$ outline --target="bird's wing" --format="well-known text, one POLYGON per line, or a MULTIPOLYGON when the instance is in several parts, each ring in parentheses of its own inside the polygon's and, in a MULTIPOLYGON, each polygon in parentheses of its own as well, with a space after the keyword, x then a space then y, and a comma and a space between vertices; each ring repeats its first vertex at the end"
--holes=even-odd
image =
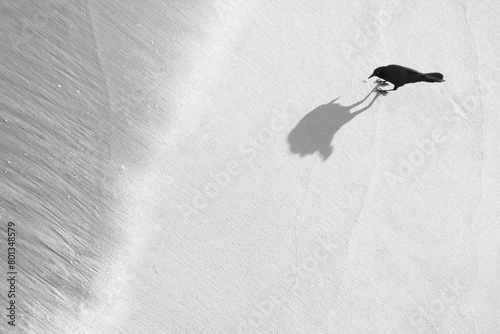
POLYGON ((413 69, 406 67, 402 67, 405 69, 410 72, 417 74, 421 74, 421 72, 419 72, 413 69))

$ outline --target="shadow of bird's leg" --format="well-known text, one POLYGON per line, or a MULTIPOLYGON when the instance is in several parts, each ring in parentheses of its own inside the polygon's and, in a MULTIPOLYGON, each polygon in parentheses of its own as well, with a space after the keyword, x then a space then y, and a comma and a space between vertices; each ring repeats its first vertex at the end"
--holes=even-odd
MULTIPOLYGON (((354 117, 360 113, 361 113, 371 107, 372 105, 379 96, 381 94, 376 94, 372 101, 368 105, 361 109, 357 111, 350 113, 351 117, 354 117)), ((379 91, 375 88, 371 91, 375 91, 377 92, 379 91)), ((357 105, 361 102, 359 102, 354 105, 357 105)), ((365 97, 365 99, 363 101, 367 99, 365 97)))
POLYGON ((377 86, 373 88, 368 94, 368 95, 361 100, 351 105, 346 107, 348 109, 352 109, 357 106, 361 104, 369 97, 372 92, 376 91, 377 87, 377 86))
POLYGON ((353 113, 352 113, 354 116, 366 110, 372 106, 372 105, 378 97, 379 95, 380 94, 376 94, 372 101, 370 102, 368 106, 365 107, 360 110, 353 113))

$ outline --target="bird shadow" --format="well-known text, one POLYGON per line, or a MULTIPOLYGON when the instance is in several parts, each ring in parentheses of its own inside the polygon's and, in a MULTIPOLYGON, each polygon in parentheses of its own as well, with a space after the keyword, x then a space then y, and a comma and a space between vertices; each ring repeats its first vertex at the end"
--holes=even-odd
POLYGON ((320 105, 303 117, 288 135, 288 141, 291 153, 300 155, 302 157, 318 152, 324 162, 329 158, 333 151, 332 141, 335 134, 346 124, 359 114, 369 108, 381 94, 375 92, 375 96, 368 106, 353 112, 350 110, 355 108, 367 100, 371 93, 375 91, 376 87, 368 93, 365 98, 349 106, 343 106, 337 103, 338 98, 326 104, 320 105))

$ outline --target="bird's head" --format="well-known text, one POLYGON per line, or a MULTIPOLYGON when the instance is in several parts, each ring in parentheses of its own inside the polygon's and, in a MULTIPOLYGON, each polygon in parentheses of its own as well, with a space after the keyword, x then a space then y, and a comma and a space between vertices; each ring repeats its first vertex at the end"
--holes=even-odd
POLYGON ((372 75, 369 76, 369 78, 373 78, 371 77, 376 76, 380 78, 381 78, 381 74, 382 76, 385 68, 386 67, 379 67, 377 68, 376 68, 372 74, 372 75))

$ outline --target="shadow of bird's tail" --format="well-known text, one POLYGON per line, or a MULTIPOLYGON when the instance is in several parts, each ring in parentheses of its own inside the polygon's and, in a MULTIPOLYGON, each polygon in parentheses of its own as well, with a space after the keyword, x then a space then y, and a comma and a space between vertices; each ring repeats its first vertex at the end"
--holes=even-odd
POLYGON ((423 76, 422 81, 429 82, 444 82, 443 76, 441 73, 435 72, 433 73, 427 73, 423 74, 423 76))

